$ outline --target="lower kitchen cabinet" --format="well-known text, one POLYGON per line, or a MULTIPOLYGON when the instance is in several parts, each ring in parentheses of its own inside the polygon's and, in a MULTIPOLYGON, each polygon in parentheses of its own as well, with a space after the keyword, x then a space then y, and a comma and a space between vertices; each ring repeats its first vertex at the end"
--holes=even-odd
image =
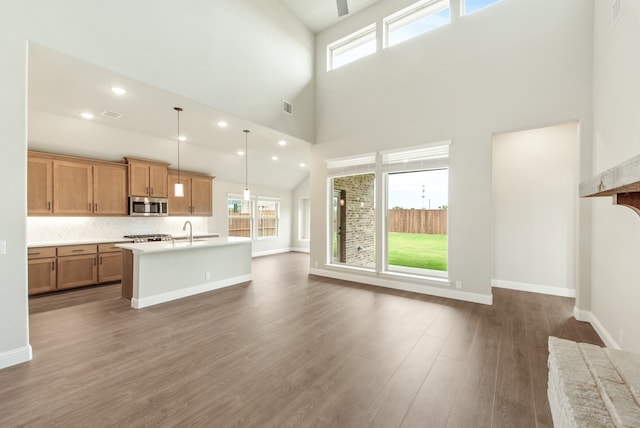
POLYGON ((122 250, 113 243, 104 244, 72 245, 53 247, 36 247, 28 249, 28 282, 29 294, 32 295, 85 286, 118 281, 122 280, 122 250))
POLYGON ((28 252, 28 290, 29 294, 39 294, 56 290, 56 276, 57 272, 56 265, 56 247, 44 247, 42 248, 30 248, 28 252))
POLYGON ((72 288, 87 285, 95 284, 98 282, 97 253, 89 254, 73 256, 58 257, 58 265, 57 288, 62 289, 72 288))

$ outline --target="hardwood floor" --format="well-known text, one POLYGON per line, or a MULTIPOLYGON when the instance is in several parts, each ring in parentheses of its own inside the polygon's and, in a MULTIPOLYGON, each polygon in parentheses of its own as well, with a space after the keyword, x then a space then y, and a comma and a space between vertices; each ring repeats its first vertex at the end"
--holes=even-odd
POLYGON ((495 289, 493 307, 372 287, 308 275, 308 254, 291 253, 254 259, 252 282, 140 310, 131 309, 128 303, 114 296, 87 303, 33 313, 30 317, 31 344, 35 355, 31 362, 0 370, 0 427, 26 426, 99 427, 105 426, 306 427, 552 427, 546 396, 547 337, 551 335, 603 345, 591 326, 571 318, 573 299, 495 289))

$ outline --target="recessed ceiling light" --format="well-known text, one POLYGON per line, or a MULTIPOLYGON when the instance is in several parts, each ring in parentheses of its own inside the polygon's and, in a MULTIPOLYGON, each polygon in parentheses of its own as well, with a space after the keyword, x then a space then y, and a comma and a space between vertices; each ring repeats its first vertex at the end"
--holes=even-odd
POLYGON ((217 124, 220 128, 224 128, 228 126, 228 123, 224 121, 218 121, 217 124))
POLYGON ((83 117, 85 119, 91 119, 95 116, 94 115, 88 112, 83 112, 82 114, 81 112, 81 117, 83 117))
POLYGON ((272 158, 271 159, 275 161, 279 160, 278 159, 278 157, 276 156, 272 156, 272 158))
POLYGON ((181 135, 178 137, 179 141, 183 141, 182 142, 186 141, 187 138, 185 136, 181 135))
POLYGON ((281 146, 284 146, 288 143, 284 140, 281 140, 277 143, 281 146))
POLYGON ((246 153, 242 150, 238 150, 237 153, 237 154, 241 156, 245 154, 246 153))
POLYGON ((111 90, 114 94, 119 95, 123 95, 127 93, 128 92, 124 89, 120 87, 112 87, 111 90))
POLYGON ((305 163, 300 163, 300 167, 304 168, 306 165, 305 163))

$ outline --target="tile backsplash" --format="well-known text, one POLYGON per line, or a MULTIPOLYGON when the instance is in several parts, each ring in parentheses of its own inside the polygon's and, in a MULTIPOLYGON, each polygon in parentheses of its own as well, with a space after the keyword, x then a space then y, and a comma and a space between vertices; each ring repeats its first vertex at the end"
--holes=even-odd
POLYGON ((120 239, 125 235, 162 233, 178 236, 187 234, 182 230, 186 220, 192 222, 194 234, 201 234, 212 233, 217 231, 208 231, 208 217, 62 217, 27 217, 27 242, 32 243, 61 242, 71 241, 120 239))

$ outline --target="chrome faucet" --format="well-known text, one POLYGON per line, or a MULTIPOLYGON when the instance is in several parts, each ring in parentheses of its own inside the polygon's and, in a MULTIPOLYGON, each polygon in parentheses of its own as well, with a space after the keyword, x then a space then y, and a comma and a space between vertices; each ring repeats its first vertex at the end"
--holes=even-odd
POLYGON ((191 245, 193 242, 193 235, 192 224, 190 221, 186 221, 183 227, 183 231, 187 231, 186 230, 187 225, 189 225, 189 238, 191 245))

